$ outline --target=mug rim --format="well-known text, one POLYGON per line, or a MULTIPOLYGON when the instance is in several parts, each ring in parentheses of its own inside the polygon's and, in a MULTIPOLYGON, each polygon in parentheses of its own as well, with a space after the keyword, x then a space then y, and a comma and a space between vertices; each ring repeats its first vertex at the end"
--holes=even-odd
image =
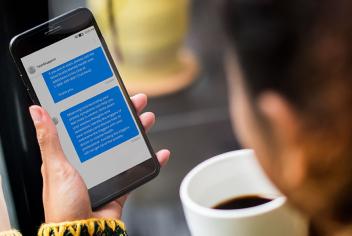
POLYGON ((237 156, 248 155, 255 155, 253 149, 242 149, 228 152, 213 157, 206 160, 199 164, 195 167, 186 175, 182 181, 179 192, 182 204, 193 211, 201 215, 216 218, 243 218, 256 216, 267 213, 279 208, 284 205, 286 201, 286 197, 281 195, 273 200, 267 203, 254 207, 242 209, 226 210, 222 210, 209 208, 201 205, 197 203, 189 196, 188 191, 188 187, 192 179, 196 175, 202 170, 215 163, 223 161, 227 159, 233 158, 237 156))

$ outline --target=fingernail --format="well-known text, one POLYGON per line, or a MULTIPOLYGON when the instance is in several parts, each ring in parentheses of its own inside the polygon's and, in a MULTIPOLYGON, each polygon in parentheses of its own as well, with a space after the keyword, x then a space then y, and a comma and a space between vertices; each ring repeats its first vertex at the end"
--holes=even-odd
POLYGON ((42 121, 42 114, 39 108, 37 107, 32 106, 29 108, 30 114, 34 123, 38 123, 42 121))

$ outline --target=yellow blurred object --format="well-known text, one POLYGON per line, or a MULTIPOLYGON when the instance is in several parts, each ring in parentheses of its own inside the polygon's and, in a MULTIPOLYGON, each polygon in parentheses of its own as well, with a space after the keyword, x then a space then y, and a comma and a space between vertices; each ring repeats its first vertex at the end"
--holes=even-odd
POLYGON ((89 0, 88 4, 94 14, 108 44, 111 49, 119 70, 130 94, 140 92, 144 92, 151 96, 156 96, 174 92, 180 90, 188 85, 195 79, 198 72, 198 64, 196 59, 190 51, 182 48, 185 35, 187 30, 188 20, 188 0, 89 0))

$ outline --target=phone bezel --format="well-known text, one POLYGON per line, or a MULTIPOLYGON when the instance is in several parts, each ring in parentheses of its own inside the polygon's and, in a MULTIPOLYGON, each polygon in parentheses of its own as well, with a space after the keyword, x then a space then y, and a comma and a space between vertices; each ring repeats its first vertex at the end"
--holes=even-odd
POLYGON ((158 161, 132 103, 115 64, 109 51, 106 43, 92 14, 87 8, 79 8, 62 15, 31 29, 16 36, 10 41, 10 51, 25 86, 34 104, 41 105, 33 88, 25 69, 20 59, 21 58, 43 48, 61 40, 91 26, 94 26, 112 68, 116 76, 117 80, 130 108, 150 153, 151 157, 145 161, 87 190, 91 200, 92 208, 95 209, 106 203, 123 195, 129 192, 156 177, 161 169, 158 161))

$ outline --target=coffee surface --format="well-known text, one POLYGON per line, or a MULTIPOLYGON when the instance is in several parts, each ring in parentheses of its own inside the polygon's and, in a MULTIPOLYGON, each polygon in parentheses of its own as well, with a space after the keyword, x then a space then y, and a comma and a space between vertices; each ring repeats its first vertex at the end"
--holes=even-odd
POLYGON ((227 210, 241 209, 248 208, 258 206, 269 202, 273 200, 274 199, 264 197, 257 195, 247 195, 245 196, 235 197, 221 202, 217 204, 212 209, 227 210))

